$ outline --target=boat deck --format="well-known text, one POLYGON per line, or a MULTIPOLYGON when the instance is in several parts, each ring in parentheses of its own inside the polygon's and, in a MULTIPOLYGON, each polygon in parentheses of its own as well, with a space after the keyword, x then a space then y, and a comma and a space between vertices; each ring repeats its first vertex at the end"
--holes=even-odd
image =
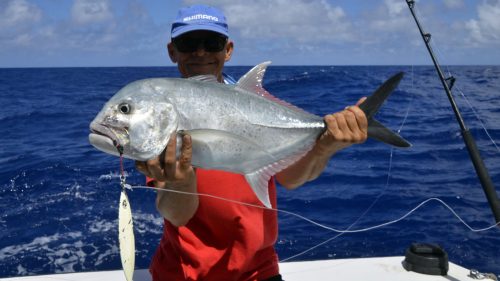
MULTIPOLYGON (((370 280, 374 281, 378 280, 419 281, 431 281, 444 280, 453 281, 474 280, 468 276, 469 270, 450 262, 448 276, 437 276, 425 275, 413 272, 406 271, 402 266, 403 256, 396 257, 342 259, 280 263, 280 271, 284 280, 289 281, 320 280, 336 280, 349 281, 370 280)), ((123 271, 119 270, 108 271, 72 273, 19 277, 4 278, 0 280, 7 281, 111 281, 126 281, 123 271)), ((135 270, 134 277, 134 281, 148 281, 152 280, 147 269, 135 270)))

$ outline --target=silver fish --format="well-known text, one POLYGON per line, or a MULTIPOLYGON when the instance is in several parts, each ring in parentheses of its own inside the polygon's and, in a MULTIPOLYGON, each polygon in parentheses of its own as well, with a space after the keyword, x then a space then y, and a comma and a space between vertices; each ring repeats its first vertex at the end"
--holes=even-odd
MULTIPOLYGON (((274 97, 262 87, 262 80, 266 69, 270 62, 265 62, 254 67, 234 85, 218 84, 214 76, 199 76, 187 79, 175 78, 155 78, 136 81, 125 86, 109 100, 90 125, 91 133, 89 137, 90 143, 100 150, 115 155, 122 153, 124 157, 136 160, 144 161, 160 155, 173 132, 190 135, 193 142, 192 166, 208 169, 218 169, 243 174, 259 199, 267 207, 271 207, 268 194, 267 181, 274 175, 299 159, 311 149, 319 135, 323 133, 325 129, 323 118, 309 113, 274 97)), ((399 73, 387 81, 360 106, 369 119, 369 136, 390 144, 403 147, 411 146, 408 142, 376 121, 373 116, 387 97, 397 86, 403 75, 399 73)))

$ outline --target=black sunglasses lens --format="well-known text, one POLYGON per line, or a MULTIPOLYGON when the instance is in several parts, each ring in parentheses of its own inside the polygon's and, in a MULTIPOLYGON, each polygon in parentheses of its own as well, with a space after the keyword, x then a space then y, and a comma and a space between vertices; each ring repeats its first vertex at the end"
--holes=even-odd
POLYGON ((227 38, 223 36, 212 36, 205 38, 194 38, 186 36, 184 37, 173 38, 173 42, 176 47, 178 51, 185 53, 193 52, 197 51, 200 45, 202 45, 205 51, 212 52, 219 52, 223 50, 227 41, 227 38))
POLYGON ((196 51, 199 45, 199 40, 195 38, 185 37, 181 37, 173 39, 173 42, 179 52, 192 52, 196 51))
POLYGON ((206 51, 211 52, 219 52, 223 50, 225 46, 227 39, 227 38, 219 36, 215 37, 210 37, 205 39, 204 43, 204 47, 206 51))

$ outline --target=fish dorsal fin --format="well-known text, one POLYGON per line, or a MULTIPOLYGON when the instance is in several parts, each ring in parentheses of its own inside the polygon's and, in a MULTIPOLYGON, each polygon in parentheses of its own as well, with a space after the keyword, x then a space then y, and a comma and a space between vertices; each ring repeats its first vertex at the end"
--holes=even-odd
POLYGON ((255 66, 247 73, 239 79, 236 85, 236 89, 241 89, 255 94, 277 103, 285 106, 299 112, 309 114, 308 112, 289 103, 273 96, 262 87, 262 83, 265 72, 267 68, 271 63, 271 61, 266 61, 255 66))
POLYGON ((217 77, 214 75, 196 75, 198 76, 189 77, 188 79, 199 81, 206 82, 213 82, 218 83, 217 77))
POLYGON ((262 83, 265 72, 267 68, 271 63, 271 61, 266 61, 255 66, 247 73, 238 80, 236 87, 242 89, 264 96, 266 94, 270 94, 262 87, 262 83))

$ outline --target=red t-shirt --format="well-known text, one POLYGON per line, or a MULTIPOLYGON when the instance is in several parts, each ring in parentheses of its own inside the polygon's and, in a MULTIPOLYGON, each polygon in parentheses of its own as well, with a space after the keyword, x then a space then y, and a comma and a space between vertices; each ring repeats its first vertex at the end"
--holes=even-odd
MULTIPOLYGON (((274 248, 278 230, 276 212, 268 209, 255 208, 204 196, 199 196, 199 206, 194 216, 185 226, 177 227, 165 220, 164 232, 162 238, 150 265, 150 271, 154 281, 179 280, 259 280, 266 279, 279 274, 278 263, 278 258, 274 248)), ((196 169, 198 193, 210 194, 237 201, 263 206, 255 195, 242 175, 221 171, 196 169)), ((272 206, 276 208, 276 187, 273 177, 269 182, 269 193, 272 206)))

